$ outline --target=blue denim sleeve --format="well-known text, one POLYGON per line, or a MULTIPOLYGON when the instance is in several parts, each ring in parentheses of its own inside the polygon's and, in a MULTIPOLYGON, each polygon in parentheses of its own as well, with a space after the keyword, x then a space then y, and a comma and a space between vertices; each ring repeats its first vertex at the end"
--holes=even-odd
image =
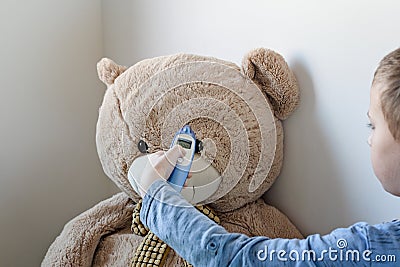
POLYGON ((140 216, 143 223, 180 255, 195 266, 400 266, 400 221, 395 221, 372 226, 365 223, 359 223, 347 228, 338 229, 325 236, 316 234, 301 240, 297 239, 270 239, 266 237, 249 237, 242 234, 230 233, 199 212, 193 207, 178 193, 163 180, 158 180, 153 183, 144 199, 140 216))

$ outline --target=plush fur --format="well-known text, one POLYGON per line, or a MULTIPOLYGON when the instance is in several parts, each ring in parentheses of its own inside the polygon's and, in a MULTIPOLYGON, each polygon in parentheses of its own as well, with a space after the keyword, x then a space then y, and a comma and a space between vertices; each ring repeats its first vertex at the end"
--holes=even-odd
MULTIPOLYGON (((149 145, 149 152, 168 149, 176 130, 188 123, 204 145, 201 155, 221 174, 222 180, 217 192, 205 201, 215 210, 225 228, 229 231, 239 232, 250 236, 261 235, 272 237, 301 238, 301 234, 284 214, 267 204, 260 198, 271 186, 279 174, 283 158, 283 134, 281 120, 287 118, 298 105, 299 93, 295 77, 281 55, 268 49, 255 49, 243 58, 242 70, 232 63, 214 58, 194 55, 180 54, 144 60, 129 68, 119 65, 106 58, 98 63, 99 78, 108 86, 99 113, 96 138, 98 152, 104 171, 117 185, 124 192, 100 203, 96 206, 69 222, 50 248, 42 265, 101 266, 127 266, 142 238, 129 232, 133 204, 140 199, 127 180, 127 172, 134 159, 142 155, 136 146, 140 139, 149 145)), ((168 257, 166 266, 180 266, 182 260, 172 251, 168 257)))

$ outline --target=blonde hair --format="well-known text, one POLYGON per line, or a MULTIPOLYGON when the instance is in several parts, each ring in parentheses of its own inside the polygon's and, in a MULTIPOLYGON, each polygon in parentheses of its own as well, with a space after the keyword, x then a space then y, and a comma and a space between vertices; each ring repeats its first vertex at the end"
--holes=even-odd
POLYGON ((381 82, 384 84, 384 88, 381 94, 381 106, 384 117, 388 125, 390 131, 396 141, 400 141, 400 47, 387 55, 381 60, 376 70, 374 75, 373 84, 376 82, 381 82))

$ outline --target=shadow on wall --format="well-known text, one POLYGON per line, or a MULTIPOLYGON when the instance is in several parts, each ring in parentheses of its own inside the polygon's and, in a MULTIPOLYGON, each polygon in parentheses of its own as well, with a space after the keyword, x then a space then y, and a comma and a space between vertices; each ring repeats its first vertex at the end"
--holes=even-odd
POLYGON ((340 227, 339 222, 350 216, 351 211, 346 208, 347 199, 342 186, 339 182, 340 169, 332 155, 330 148, 329 140, 325 137, 324 131, 319 122, 314 85, 307 67, 306 61, 301 58, 295 58, 291 67, 298 81, 301 93, 301 101, 298 110, 284 122, 284 160, 282 172, 273 186, 264 196, 265 201, 277 207, 288 216, 304 235, 315 233, 324 234, 335 228, 340 227))

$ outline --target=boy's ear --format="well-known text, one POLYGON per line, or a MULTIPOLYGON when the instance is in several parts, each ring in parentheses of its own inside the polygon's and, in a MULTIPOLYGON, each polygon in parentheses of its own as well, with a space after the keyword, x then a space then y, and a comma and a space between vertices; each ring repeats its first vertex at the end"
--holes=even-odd
POLYGON ((243 73, 255 82, 263 92, 269 99, 274 110, 275 116, 282 120, 286 119, 296 108, 299 102, 299 91, 296 79, 293 73, 289 68, 283 57, 279 54, 269 49, 260 48, 251 51, 245 56, 242 62, 242 67, 243 73))

